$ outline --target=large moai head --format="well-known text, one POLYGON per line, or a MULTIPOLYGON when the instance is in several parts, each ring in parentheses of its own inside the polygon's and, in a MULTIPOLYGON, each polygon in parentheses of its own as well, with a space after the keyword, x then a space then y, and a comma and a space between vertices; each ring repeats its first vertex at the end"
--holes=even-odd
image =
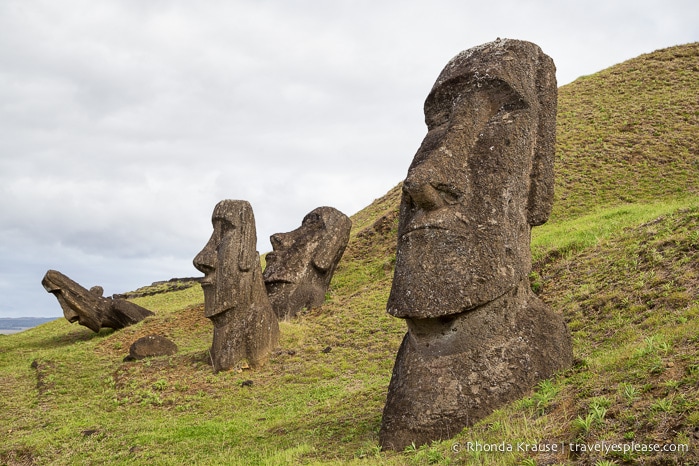
POLYGON ((247 201, 237 200, 223 200, 216 205, 212 215, 213 233, 205 246, 193 260, 194 266, 206 275, 201 283, 205 299, 205 316, 211 318, 228 311, 238 309, 243 310, 249 307, 251 303, 253 268, 260 262, 256 247, 256 234, 255 221, 252 208, 247 201))
POLYGON ((381 447, 398 450, 450 437, 506 403, 522 396, 538 382, 571 365, 573 358, 571 336, 562 317, 551 310, 532 292, 527 277, 531 269, 530 228, 547 221, 553 202, 553 172, 557 91, 554 64, 535 44, 514 40, 498 40, 462 52, 447 64, 427 97, 424 108, 428 132, 410 166, 403 187, 399 221, 396 266, 387 312, 406 321, 408 330, 399 349, 390 382, 379 435, 381 447))
POLYGON ((453 58, 442 71, 427 98, 424 107, 428 131, 410 166, 404 183, 400 211, 396 269, 387 309, 393 316, 421 318, 448 316, 464 312, 497 298, 515 287, 531 270, 530 229, 547 221, 553 203, 553 171, 557 90, 554 62, 533 43, 508 39, 495 41, 465 51, 453 58))
POLYGON ((352 222, 346 215, 333 207, 319 207, 307 214, 304 218, 300 227, 290 232, 273 234, 270 238, 273 249, 266 257, 266 266, 263 277, 269 298, 278 317, 284 319, 292 317, 304 307, 309 308, 321 305, 335 269, 348 243, 352 222))

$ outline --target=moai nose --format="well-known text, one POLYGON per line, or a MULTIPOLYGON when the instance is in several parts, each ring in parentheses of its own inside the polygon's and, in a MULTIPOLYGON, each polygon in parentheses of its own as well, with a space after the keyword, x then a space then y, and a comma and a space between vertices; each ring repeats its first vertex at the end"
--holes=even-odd
POLYGON ((211 239, 204 248, 203 250, 198 253, 193 260, 194 267, 203 273, 206 274, 212 273, 215 269, 216 265, 216 258, 215 245, 213 245, 211 239))
POLYGON ((404 182, 403 186, 403 190, 411 199, 416 206, 427 211, 435 210, 443 206, 444 202, 439 192, 433 185, 431 181, 432 176, 429 169, 424 169, 421 165, 411 170, 404 182))
POLYGON ((274 251, 278 250, 288 248, 292 242, 288 234, 282 233, 277 233, 270 236, 270 241, 274 251))

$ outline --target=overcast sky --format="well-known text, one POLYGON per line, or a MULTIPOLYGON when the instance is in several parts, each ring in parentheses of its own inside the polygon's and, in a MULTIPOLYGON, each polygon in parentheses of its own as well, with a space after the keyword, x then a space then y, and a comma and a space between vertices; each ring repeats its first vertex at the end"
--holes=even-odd
POLYGON ((699 40, 699 7, 695 0, 496 1, 322 0, 176 1, 154 0, 0 0, 0 317, 62 316, 58 303, 39 283, 47 269, 59 270, 87 288, 102 284, 106 295, 132 290, 157 280, 198 275, 191 260, 209 239, 213 206, 223 198, 249 200, 256 216, 259 252, 271 250, 269 235, 295 229, 308 211, 325 204, 352 215, 401 181, 425 132, 422 109, 424 99, 443 66, 460 51, 502 37, 535 41, 557 64, 559 86, 652 50, 699 40))

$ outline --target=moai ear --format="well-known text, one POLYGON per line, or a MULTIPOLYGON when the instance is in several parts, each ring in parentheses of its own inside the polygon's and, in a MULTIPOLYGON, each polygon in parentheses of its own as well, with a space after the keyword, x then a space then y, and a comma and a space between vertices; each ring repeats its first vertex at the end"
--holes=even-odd
POLYGON ((335 257, 338 252, 338 248, 341 242, 340 239, 333 235, 326 235, 320 243, 313 257, 313 265, 321 271, 325 272, 332 266, 335 257))
POLYGON ((344 217, 338 219, 332 224, 326 224, 326 234, 322 239, 314 254, 312 261, 313 265, 318 269, 324 272, 328 271, 333 265, 339 256, 343 253, 349 238, 349 232, 351 228, 351 221, 344 214, 340 214, 344 217))
POLYGON ((241 205, 239 215, 240 220, 239 224, 240 232, 240 244, 238 262, 239 270, 245 272, 250 270, 256 262, 256 232, 255 221, 251 206, 247 202, 241 205))
POLYGON ((552 208, 554 195, 554 166, 556 126, 557 86, 554 61, 542 52, 540 52, 536 81, 536 90, 538 102, 538 126, 533 156, 528 203, 528 223, 532 226, 541 225, 547 221, 552 208))

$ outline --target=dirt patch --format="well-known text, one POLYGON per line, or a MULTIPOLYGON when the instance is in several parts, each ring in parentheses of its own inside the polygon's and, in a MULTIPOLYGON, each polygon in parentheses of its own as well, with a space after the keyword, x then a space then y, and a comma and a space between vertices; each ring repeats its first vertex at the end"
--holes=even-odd
POLYGON ((36 387, 38 391, 39 398, 43 397, 48 392, 53 388, 53 384, 50 380, 50 373, 55 370, 55 363, 51 361, 47 361, 36 359, 31 363, 31 367, 36 371, 37 382, 36 387))
POLYGON ((33 454, 31 451, 22 449, 24 450, 12 450, 8 452, 4 453, 0 453, 0 464, 4 466, 33 466, 37 463, 33 454))

